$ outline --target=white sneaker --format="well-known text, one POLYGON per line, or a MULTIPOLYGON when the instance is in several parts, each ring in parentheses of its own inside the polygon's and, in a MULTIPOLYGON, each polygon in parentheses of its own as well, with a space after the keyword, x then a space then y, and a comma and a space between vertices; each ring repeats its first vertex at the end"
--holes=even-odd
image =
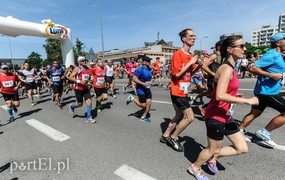
POLYGON ((251 142, 251 138, 250 140, 246 135, 246 132, 245 131, 241 129, 242 130, 240 130, 243 135, 246 142, 251 142))
POLYGON ((91 123, 96 123, 96 120, 91 118, 90 116, 90 118, 86 120, 86 122, 91 123))
POLYGON ((278 146, 277 145, 273 140, 268 140, 266 141, 258 141, 259 144, 274 148, 278 146))
POLYGON ((115 95, 113 95, 113 98, 116 99, 118 97, 115 95))

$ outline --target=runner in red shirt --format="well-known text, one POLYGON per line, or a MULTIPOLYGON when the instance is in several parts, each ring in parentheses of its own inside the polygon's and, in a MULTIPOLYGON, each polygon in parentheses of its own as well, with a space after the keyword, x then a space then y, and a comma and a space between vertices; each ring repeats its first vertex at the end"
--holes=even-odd
POLYGON ((191 65, 197 62, 198 57, 193 55, 190 51, 190 49, 194 44, 196 37, 192 29, 185 29, 179 33, 180 38, 183 43, 183 47, 175 52, 172 57, 171 88, 171 97, 174 108, 176 112, 175 116, 169 124, 168 127, 162 136, 159 142, 171 144, 174 150, 181 152, 185 151, 181 145, 178 139, 179 134, 194 120, 194 115, 189 103, 187 96, 189 90, 191 78, 192 69, 191 65), (171 135, 171 133, 175 128, 175 130, 171 135))
POLYGON ((159 86, 162 86, 161 79, 161 75, 160 68, 161 70, 160 63, 160 59, 161 58, 157 57, 155 62, 152 64, 153 72, 153 79, 151 83, 151 86, 155 80, 156 79, 158 79, 159 83, 159 86))
POLYGON ((135 70, 136 72, 137 67, 136 63, 133 56, 132 58, 131 56, 130 60, 131 61, 127 63, 125 67, 125 72, 127 73, 128 77, 128 81, 126 86, 123 86, 123 91, 125 95, 127 87, 129 87, 131 85, 133 90, 136 95, 137 93, 136 94, 135 81, 134 83, 133 80, 132 81, 134 74, 135 70))
POLYGON ((102 107, 101 102, 107 100, 108 98, 108 96, 106 86, 106 69, 103 65, 103 61, 100 59, 98 59, 97 64, 98 65, 90 70, 91 76, 92 74, 94 75, 93 84, 97 99, 96 102, 96 108, 97 112, 101 112, 102 111, 102 107))
POLYGON ((12 73, 9 71, 9 67, 7 65, 3 65, 1 66, 2 72, 0 75, 0 86, 1 92, 6 103, 7 107, 7 111, 10 117, 9 122, 13 122, 15 119, 14 120, 13 110, 16 114, 18 112, 17 107, 21 106, 20 105, 19 97, 18 93, 18 89, 21 83, 21 79, 17 75, 12 73))
POLYGON ((74 91, 75 92, 76 100, 78 102, 69 105, 69 113, 73 115, 74 113, 74 109, 78 107, 82 107, 83 105, 83 97, 86 103, 86 110, 87 118, 86 122, 93 123, 97 122, 95 121, 97 120, 93 119, 91 114, 92 108, 92 101, 90 92, 88 86, 88 82, 90 79, 90 71, 86 64, 87 60, 85 57, 80 56, 79 55, 78 60, 79 65, 73 69, 72 73, 70 76, 69 80, 74 82, 76 83, 74 91))

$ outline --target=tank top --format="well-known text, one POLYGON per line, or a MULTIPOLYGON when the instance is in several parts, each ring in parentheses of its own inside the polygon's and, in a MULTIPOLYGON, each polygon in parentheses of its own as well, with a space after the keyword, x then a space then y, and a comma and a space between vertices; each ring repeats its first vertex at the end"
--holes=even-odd
POLYGON ((114 69, 113 64, 111 67, 107 65, 106 68, 106 76, 109 77, 113 77, 114 75, 114 69))
POLYGON ((100 67, 97 67, 92 69, 92 74, 94 74, 93 85, 96 88, 105 88, 105 82, 106 68, 101 69, 100 67))
POLYGON ((18 94, 18 90, 17 89, 15 92, 14 87, 16 87, 16 81, 21 81, 18 78, 18 77, 16 74, 10 73, 8 75, 4 75, 4 73, 2 74, 0 74, 0 87, 2 91, 2 94, 18 94))
POLYGON ((216 53, 215 53, 217 57, 216 59, 218 59, 210 65, 209 64, 209 69, 213 72, 215 73, 220 65, 221 65, 222 60, 221 55, 219 55, 216 53))
MULTIPOLYGON (((90 73, 89 68, 85 69, 81 68, 83 67, 78 66, 79 70, 80 68, 80 72, 78 75, 77 73, 76 80, 81 80, 79 81, 83 80, 88 81, 90 78, 90 73)), ((79 83, 76 83, 75 89, 77 90, 81 90, 82 91, 88 89, 88 83, 87 83, 83 85, 79 83)))
MULTIPOLYGON (((217 101, 216 98, 216 93, 217 85, 215 82, 215 84, 211 99, 206 109, 205 114, 205 118, 209 118, 214 119, 221 122, 225 123, 232 118, 232 116, 235 105, 234 103, 230 103, 222 101, 217 101)), ((227 61, 225 61, 224 64, 226 64, 232 67, 233 69, 233 77, 229 82, 227 89, 227 93, 233 96, 236 96, 239 86, 239 80, 236 71, 232 65, 227 61)))

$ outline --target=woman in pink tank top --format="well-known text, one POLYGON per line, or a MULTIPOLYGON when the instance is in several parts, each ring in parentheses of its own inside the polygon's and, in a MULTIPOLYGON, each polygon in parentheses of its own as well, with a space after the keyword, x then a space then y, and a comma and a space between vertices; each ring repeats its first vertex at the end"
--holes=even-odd
POLYGON ((214 80, 214 90, 210 101, 205 113, 205 120, 207 131, 208 145, 199 155, 197 160, 187 170, 198 179, 208 179, 200 167, 206 162, 210 171, 217 174, 218 170, 216 165, 216 161, 219 157, 236 155, 239 154, 247 153, 248 149, 246 142, 237 124, 232 117, 234 110, 236 104, 258 105, 258 99, 254 97, 247 99, 243 98, 243 94, 237 93, 239 85, 239 81, 234 66, 237 60, 243 57, 246 50, 242 36, 230 36, 224 40, 221 49, 221 54, 224 61, 217 70, 214 80), (225 135, 233 144, 222 147, 222 143, 225 135))

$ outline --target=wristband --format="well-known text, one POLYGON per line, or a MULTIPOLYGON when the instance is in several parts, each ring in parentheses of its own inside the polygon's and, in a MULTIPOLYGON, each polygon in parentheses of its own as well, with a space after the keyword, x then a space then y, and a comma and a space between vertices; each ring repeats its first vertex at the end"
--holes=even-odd
POLYGON ((76 84, 77 82, 79 85, 80 81, 81 80, 76 80, 76 84))

